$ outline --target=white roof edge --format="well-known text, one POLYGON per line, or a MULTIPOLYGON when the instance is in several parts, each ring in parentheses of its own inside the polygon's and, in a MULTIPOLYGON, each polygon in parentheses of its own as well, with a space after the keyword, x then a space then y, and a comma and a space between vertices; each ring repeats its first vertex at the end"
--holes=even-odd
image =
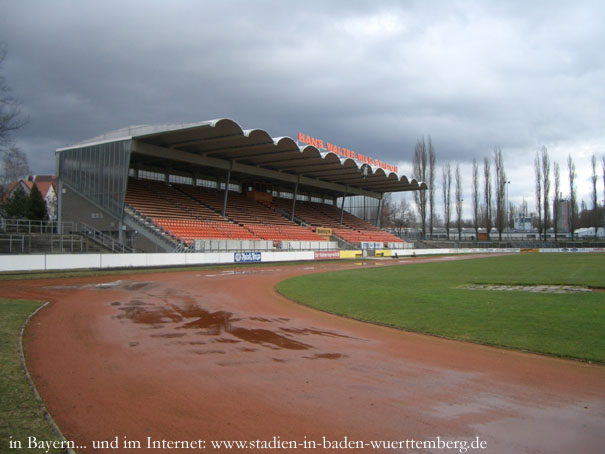
POLYGON ((59 148, 54 151, 59 152, 68 150, 98 145, 107 143, 123 141, 128 140, 132 140, 133 136, 124 136, 126 137, 121 137, 114 139, 93 141, 89 142, 80 142, 76 144, 65 147, 59 148))
POLYGON ((189 123, 166 124, 152 125, 145 124, 141 125, 132 125, 105 133, 76 143, 68 146, 56 149, 56 151, 62 151, 71 149, 97 145, 104 143, 128 140, 135 138, 173 131, 189 129, 197 127, 211 125, 213 126, 220 121, 226 119, 217 119, 208 121, 189 123))

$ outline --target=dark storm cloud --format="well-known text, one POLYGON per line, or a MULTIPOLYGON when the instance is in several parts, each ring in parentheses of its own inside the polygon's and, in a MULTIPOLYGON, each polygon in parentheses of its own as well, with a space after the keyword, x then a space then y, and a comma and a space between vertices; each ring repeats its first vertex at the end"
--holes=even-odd
POLYGON ((523 174, 532 160, 518 161, 546 143, 560 158, 577 149, 602 152, 605 97, 603 9, 600 2, 414 2, 380 1, 367 2, 223 1, 219 2, 87 1, 2 1, 1 38, 9 46, 4 71, 31 122, 17 137, 20 144, 29 154, 35 171, 52 172, 54 148, 131 124, 199 121, 229 116, 245 128, 262 128, 277 136, 303 132, 390 162, 409 161, 417 138, 431 135, 440 161, 467 161, 489 155, 494 145, 501 145, 509 168, 523 174))

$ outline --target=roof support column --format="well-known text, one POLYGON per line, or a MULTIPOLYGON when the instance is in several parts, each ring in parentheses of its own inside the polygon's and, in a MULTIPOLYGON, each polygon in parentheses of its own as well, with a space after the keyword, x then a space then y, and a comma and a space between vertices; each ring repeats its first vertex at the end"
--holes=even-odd
POLYGON ((299 174, 297 182, 295 184, 293 201, 292 205, 291 216, 291 221, 294 222, 295 212, 296 199, 297 195, 298 187, 300 179, 300 175, 299 174))
POLYGON ((379 200, 378 209, 377 211, 376 226, 380 228, 382 227, 381 219, 383 204, 383 199, 384 195, 383 193, 381 197, 379 200))
POLYGON ((225 188, 224 198, 223 205, 222 216, 226 218, 226 212, 228 199, 228 195, 229 187, 230 183, 231 171, 233 167, 233 161, 231 161, 231 164, 229 169, 227 173, 227 178, 225 188))
POLYGON ((348 185, 346 185, 346 188, 344 193, 343 194, 343 195, 341 206, 340 223, 342 226, 343 221, 344 205, 348 190, 348 185))

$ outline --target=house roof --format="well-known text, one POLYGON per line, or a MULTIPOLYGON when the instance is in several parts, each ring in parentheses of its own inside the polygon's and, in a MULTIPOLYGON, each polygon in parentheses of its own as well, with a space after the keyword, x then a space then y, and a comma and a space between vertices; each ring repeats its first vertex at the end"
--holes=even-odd
POLYGON ((50 175, 45 175, 41 176, 34 176, 34 182, 29 178, 24 178, 14 182, 10 183, 4 196, 2 200, 3 204, 7 202, 12 195, 13 191, 21 184, 27 188, 27 192, 31 191, 31 190, 35 181, 35 183, 41 193, 43 198, 46 198, 51 188, 53 188, 56 190, 57 177, 50 175))

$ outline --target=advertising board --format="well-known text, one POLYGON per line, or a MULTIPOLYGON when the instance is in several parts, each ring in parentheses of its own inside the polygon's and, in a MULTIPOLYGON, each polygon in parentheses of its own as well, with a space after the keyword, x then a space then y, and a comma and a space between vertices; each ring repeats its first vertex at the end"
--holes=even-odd
POLYGON ((234 263, 240 263, 261 262, 262 260, 262 252, 234 252, 234 263))
POLYGON ((340 251, 315 251, 314 254, 314 259, 317 260, 322 260, 339 259, 340 257, 340 251))

